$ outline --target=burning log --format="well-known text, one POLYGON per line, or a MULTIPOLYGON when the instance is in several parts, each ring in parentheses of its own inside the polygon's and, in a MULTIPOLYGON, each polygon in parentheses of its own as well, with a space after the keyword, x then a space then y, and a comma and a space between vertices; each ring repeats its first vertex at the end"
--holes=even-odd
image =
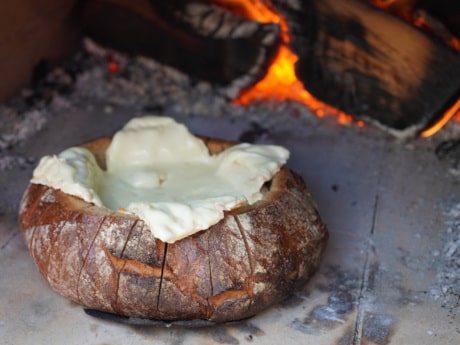
POLYGON ((120 50, 152 57, 158 61, 183 71, 193 78, 224 85, 239 80, 239 87, 246 87, 263 75, 279 42, 279 27, 274 24, 266 24, 244 19, 216 5, 202 2, 141 0, 133 2, 124 0, 93 0, 88 2, 85 11, 84 27, 91 36, 101 43, 120 50))
POLYGON ((336 1, 332 0, 315 1, 317 17, 315 39, 312 47, 304 54, 301 47, 297 48, 294 35, 293 46, 301 57, 297 65, 297 71, 306 88, 318 98, 356 117, 372 121, 401 133, 407 132, 412 134, 432 124, 448 108, 460 97, 460 79, 451 76, 460 74, 460 57, 456 52, 401 20, 363 2, 355 0, 336 1))
MULTIPOLYGON (((399 135, 414 134, 430 125, 457 100, 460 94, 460 80, 452 76, 460 75, 460 58, 458 53, 398 18, 371 5, 365 1, 353 0, 267 1, 189 0, 159 1, 93 0, 86 3, 84 26, 89 35, 101 43, 119 49, 149 56, 163 63, 176 67, 194 78, 222 85, 237 85, 239 91, 250 89, 269 71, 281 51, 288 51, 295 80, 291 83, 274 85, 274 97, 280 100, 286 98, 305 102, 310 106, 313 98, 351 115, 355 118, 373 122, 399 135), (261 13, 267 9, 273 14, 261 20, 261 13), (280 91, 293 94, 280 97, 280 91)), ((256 90, 253 95, 240 103, 267 98, 256 90)), ((288 76, 278 78, 285 83, 288 76)))

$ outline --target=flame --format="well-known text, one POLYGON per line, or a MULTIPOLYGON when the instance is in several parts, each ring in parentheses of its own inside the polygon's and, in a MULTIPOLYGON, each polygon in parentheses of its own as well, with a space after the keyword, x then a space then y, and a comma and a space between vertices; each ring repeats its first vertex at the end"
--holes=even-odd
MULTIPOLYGON (((296 76, 295 67, 298 57, 289 47, 291 39, 287 22, 282 16, 269 7, 269 5, 261 0, 254 0, 250 1, 240 0, 219 0, 213 1, 220 6, 228 9, 234 13, 242 16, 248 19, 263 23, 277 23, 280 27, 281 42, 277 49, 272 63, 269 67, 264 77, 251 87, 243 91, 233 102, 239 105, 246 105, 252 102, 259 101, 274 100, 279 102, 291 100, 303 103, 311 109, 318 117, 322 117, 326 114, 333 114, 337 115, 337 121, 341 124, 347 124, 354 121, 351 116, 325 103, 320 101, 310 94, 304 87, 302 83, 296 76)), ((357 121, 356 125, 360 127, 364 125, 364 121, 357 121)))
POLYGON ((425 138, 431 136, 436 133, 442 128, 443 128, 446 123, 450 121, 449 120, 455 116, 456 121, 460 121, 460 99, 458 99, 443 115, 434 125, 426 129, 420 133, 420 136, 425 138))

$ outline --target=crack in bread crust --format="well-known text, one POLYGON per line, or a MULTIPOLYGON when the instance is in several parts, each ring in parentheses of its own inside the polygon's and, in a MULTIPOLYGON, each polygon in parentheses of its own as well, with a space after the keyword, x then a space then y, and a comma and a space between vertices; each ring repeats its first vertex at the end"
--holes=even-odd
MULTIPOLYGON (((300 177, 286 167, 282 167, 269 183, 264 184, 263 199, 252 205, 245 205, 225 213, 224 219, 209 228, 169 245, 153 237, 149 228, 137 217, 112 211, 89 204, 80 199, 42 185, 31 184, 25 193, 20 206, 20 223, 28 248, 41 273, 57 292, 91 309, 128 316, 170 321, 193 320, 210 320, 217 323, 248 318, 287 297, 308 280, 318 266, 328 238, 328 232, 320 217, 316 204, 300 177), (35 239, 38 226, 49 227, 46 240, 35 239), (45 240, 49 242, 47 250, 42 246, 45 240)), ((82 145, 94 153, 99 166, 105 168, 105 151, 111 139, 104 137, 82 145)), ((213 155, 236 143, 205 137, 204 141, 213 155)))

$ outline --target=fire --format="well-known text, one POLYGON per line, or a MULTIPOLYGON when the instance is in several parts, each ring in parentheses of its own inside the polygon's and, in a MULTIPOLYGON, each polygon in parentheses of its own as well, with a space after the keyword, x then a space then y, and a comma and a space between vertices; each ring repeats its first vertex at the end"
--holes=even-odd
POLYGON ((423 137, 427 137, 431 136, 440 130, 449 120, 455 116, 456 121, 460 122, 460 99, 458 99, 456 103, 448 109, 440 119, 432 126, 426 129, 419 134, 423 137))
MULTIPOLYGON (((215 2, 237 14, 249 19, 257 21, 261 23, 275 23, 280 26, 281 36, 281 41, 272 63, 269 67, 265 76, 249 89, 243 91, 234 101, 235 104, 242 105, 246 105, 255 101, 274 100, 280 102, 287 100, 291 100, 304 103, 307 106, 319 117, 323 117, 326 113, 337 115, 339 123, 344 124, 353 122, 353 118, 349 115, 329 105, 320 101, 310 94, 304 87, 301 81, 297 78, 295 70, 295 65, 298 60, 298 56, 288 47, 291 39, 287 22, 281 15, 277 13, 261 0, 246 1, 242 0, 219 0, 215 2)), ((365 124, 361 121, 355 122, 360 127, 365 124)))
MULTIPOLYGON (((275 23, 279 25, 281 30, 281 41, 272 63, 269 67, 265 76, 254 85, 241 93, 234 101, 235 104, 244 105, 257 101, 274 100, 279 102, 291 100, 303 103, 313 111, 318 117, 322 117, 326 114, 336 114, 339 124, 347 124, 354 121, 350 115, 317 99, 304 88, 303 84, 296 76, 295 67, 298 57, 289 47, 291 39, 287 22, 282 16, 271 8, 268 3, 263 0, 214 0, 215 3, 245 18, 264 23, 275 23)), ((411 0, 399 2, 395 0, 369 0, 375 5, 400 16, 407 21, 411 21, 413 25, 427 29, 426 24, 421 17, 416 18, 411 11, 415 1, 411 0)), ((441 129, 454 116, 460 123, 460 99, 432 126, 424 130, 420 135, 424 137, 429 137, 441 129)), ((455 37, 449 36, 445 43, 460 51, 460 40, 455 37)), ((360 127, 364 126, 364 121, 355 121, 356 125, 360 127)))

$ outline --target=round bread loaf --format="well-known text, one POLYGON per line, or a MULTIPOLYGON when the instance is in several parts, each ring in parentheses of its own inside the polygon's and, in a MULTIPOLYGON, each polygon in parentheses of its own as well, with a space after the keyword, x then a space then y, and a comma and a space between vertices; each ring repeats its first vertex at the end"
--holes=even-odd
MULTIPOLYGON (((285 166, 263 187, 263 199, 251 205, 246 205, 227 212, 222 220, 209 228, 171 244, 165 243, 154 237, 142 220, 131 214, 118 212, 94 205, 45 185, 30 184, 23 197, 20 207, 20 224, 29 250, 41 274, 58 293, 88 308, 119 315, 169 321, 205 320, 217 323, 247 318, 286 298, 305 283, 317 268, 328 238, 328 232, 319 215, 316 204, 300 177, 285 166)), ((99 165, 105 169, 105 152, 112 139, 104 137, 82 145, 93 152, 99 165)), ((215 154, 236 143, 202 137, 211 153, 215 154)))

